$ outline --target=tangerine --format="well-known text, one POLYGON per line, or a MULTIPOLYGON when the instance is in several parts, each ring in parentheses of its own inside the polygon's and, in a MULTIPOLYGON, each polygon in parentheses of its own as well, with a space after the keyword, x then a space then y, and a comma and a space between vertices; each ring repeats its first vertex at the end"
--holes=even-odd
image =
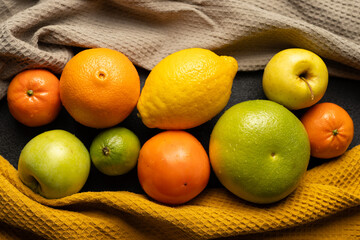
POLYGON ((29 127, 35 127, 45 125, 53 121, 57 116, 61 109, 61 102, 59 92, 59 79, 54 74, 47 70, 43 69, 31 69, 18 73, 12 80, 9 85, 7 92, 7 99, 9 110, 12 115, 16 120, 29 127))
POLYGON ((302 123, 307 131, 309 137, 311 148, 311 155, 314 157, 326 159, 333 158, 342 155, 347 149, 351 143, 354 135, 354 129, 353 120, 345 109, 336 104, 328 102, 317 104, 310 108, 301 118, 302 123))
POLYGON ((192 135, 184 131, 165 131, 154 136, 147 141, 140 150, 138 162, 138 173, 139 181, 143 189, 149 196, 158 201, 167 204, 182 204, 196 197, 207 185, 210 175, 210 162, 207 154, 201 143, 192 135))
POLYGON ((87 49, 80 52, 70 59, 64 68, 60 80, 60 97, 65 108, 76 121, 86 126, 96 128, 104 128, 113 126, 121 122, 130 115, 137 103, 140 93, 140 79, 137 70, 131 61, 122 53, 118 51, 106 48, 95 48, 93 49, 87 49))

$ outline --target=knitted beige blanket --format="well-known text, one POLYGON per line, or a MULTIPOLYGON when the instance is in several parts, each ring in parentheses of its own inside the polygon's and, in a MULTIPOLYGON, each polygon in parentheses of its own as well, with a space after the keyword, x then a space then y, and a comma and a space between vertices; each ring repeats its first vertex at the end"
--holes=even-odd
POLYGON ((178 50, 191 47, 200 47, 210 49, 219 54, 234 56, 238 61, 240 71, 261 70, 275 53, 284 48, 297 47, 308 49, 323 57, 329 68, 330 75, 360 80, 360 26, 359 1, 327 0, 308 1, 304 0, 291 1, 279 0, 240 0, 185 0, 171 1, 149 0, 111 0, 107 1, 97 0, 58 0, 27 1, 1 0, 0 5, 0 99, 5 96, 8 83, 15 74, 27 68, 44 67, 58 74, 73 54, 73 47, 89 48, 94 47, 107 47, 123 52, 137 66, 150 70, 164 57, 178 50))

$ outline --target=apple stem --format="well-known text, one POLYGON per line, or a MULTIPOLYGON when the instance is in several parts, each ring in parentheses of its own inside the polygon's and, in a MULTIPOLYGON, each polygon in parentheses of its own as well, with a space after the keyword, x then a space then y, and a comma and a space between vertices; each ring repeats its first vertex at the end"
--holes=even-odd
POLYGON ((300 79, 304 81, 307 85, 310 91, 311 95, 311 100, 314 100, 314 95, 311 87, 309 83, 304 77, 300 77, 300 79))

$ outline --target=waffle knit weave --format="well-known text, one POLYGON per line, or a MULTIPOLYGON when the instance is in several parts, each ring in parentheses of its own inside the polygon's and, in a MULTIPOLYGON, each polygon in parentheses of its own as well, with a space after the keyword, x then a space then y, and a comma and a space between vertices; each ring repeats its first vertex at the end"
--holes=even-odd
POLYGON ((180 206, 168 206, 160 204, 148 199, 145 195, 122 191, 102 192, 82 192, 64 198, 52 200, 46 199, 34 193, 22 183, 18 176, 17 171, 8 161, 0 156, 0 227, 1 239, 7 238, 14 239, 125 239, 209 239, 234 236, 238 239, 360 239, 360 145, 346 152, 339 158, 323 164, 308 171, 295 191, 286 198, 276 203, 267 205, 255 205, 242 200, 222 188, 207 189, 190 202, 180 206))

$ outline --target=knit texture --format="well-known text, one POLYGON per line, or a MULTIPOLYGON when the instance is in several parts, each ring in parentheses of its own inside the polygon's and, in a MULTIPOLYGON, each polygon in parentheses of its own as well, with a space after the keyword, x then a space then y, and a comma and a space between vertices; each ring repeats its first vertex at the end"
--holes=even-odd
POLYGON ((23 184, 19 178, 16 169, 4 158, 0 157, 0 223, 0 233, 12 238, 17 237, 27 239, 31 236, 36 239, 40 238, 51 239, 209 239, 213 238, 237 236, 236 239, 266 239, 360 239, 360 145, 346 152, 339 158, 323 164, 308 171, 295 191, 286 198, 276 203, 267 205, 257 205, 249 203, 240 199, 224 189, 207 189, 196 198, 184 205, 172 207, 160 204, 149 199, 145 195, 122 191, 104 192, 82 192, 61 199, 49 200, 34 193, 23 184))
POLYGON ((359 1, 326 0, 318 1, 300 0, 296 1, 274 0, 218 0, 214 1, 194 0, 172 1, 148 0, 114 0, 110 1, 94 0, 65 0, 59 1, 47 0, 39 1, 31 0, 26 1, 2 0, 0 6, 0 100, 5 94, 8 83, 15 74, 27 68, 45 67, 59 74, 73 53, 72 47, 90 48, 95 47, 106 47, 122 51, 137 66, 150 70, 163 58, 169 54, 184 48, 199 47, 210 49, 219 54, 234 56, 238 61, 240 70, 262 70, 270 58, 281 49, 292 47, 299 47, 313 51, 325 59, 331 74, 352 79, 360 79, 360 36, 359 32, 360 16, 358 9, 359 1))

